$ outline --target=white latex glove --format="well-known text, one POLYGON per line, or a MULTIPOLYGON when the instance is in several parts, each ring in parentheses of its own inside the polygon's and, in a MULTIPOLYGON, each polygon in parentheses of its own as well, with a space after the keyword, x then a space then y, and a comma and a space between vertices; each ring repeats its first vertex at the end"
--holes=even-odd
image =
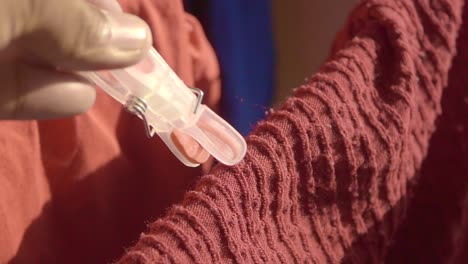
POLYGON ((111 68, 117 68, 132 65, 139 61, 150 47, 152 42, 150 30, 146 23, 137 17, 119 12, 119 8, 113 1, 93 0, 93 5, 83 0, 0 0, 0 119, 39 119, 63 117, 86 111, 94 103, 95 91, 93 86, 77 75, 65 72, 111 68), (114 5, 111 9, 116 11, 102 12, 95 6, 114 5))

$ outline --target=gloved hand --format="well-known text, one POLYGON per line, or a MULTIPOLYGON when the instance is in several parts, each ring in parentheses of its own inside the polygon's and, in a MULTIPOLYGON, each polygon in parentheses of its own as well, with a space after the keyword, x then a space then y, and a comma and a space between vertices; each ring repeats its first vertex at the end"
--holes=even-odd
MULTIPOLYGON (((68 116, 86 111, 93 103, 95 98, 95 91, 93 86, 77 75, 68 72, 122 67, 134 64, 142 58, 152 44, 151 33, 146 23, 137 17, 116 11, 102 11, 92 4, 82 0, 1 0, 0 5, 0 119, 42 119, 68 116)), ((93 0, 95 5, 103 0, 93 0)))
MULTIPOLYGON (((135 64, 142 59, 152 44, 151 32, 147 24, 136 16, 122 13, 120 7, 115 0, 0 0, 0 119, 43 119, 64 117, 84 112, 93 105, 95 98, 94 86, 78 75, 70 72, 78 71, 119 68, 135 64)), ((178 146, 189 159, 199 163, 205 162, 209 155, 195 140, 177 132, 173 137, 178 146)))

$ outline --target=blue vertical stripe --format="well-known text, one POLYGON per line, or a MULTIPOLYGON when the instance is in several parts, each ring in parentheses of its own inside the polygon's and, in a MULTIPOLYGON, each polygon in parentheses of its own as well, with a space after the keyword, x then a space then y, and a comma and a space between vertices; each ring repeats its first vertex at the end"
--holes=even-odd
POLYGON ((186 0, 186 9, 199 18, 216 52, 220 63, 223 87, 222 106, 222 115, 243 134, 247 134, 259 119, 263 118, 271 103, 274 91, 274 53, 271 8, 271 1, 265 0, 186 0))

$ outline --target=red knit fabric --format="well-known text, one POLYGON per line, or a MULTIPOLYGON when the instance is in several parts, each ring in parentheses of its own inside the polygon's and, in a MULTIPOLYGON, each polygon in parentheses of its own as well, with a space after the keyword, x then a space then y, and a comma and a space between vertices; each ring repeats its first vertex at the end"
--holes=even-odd
POLYGON ((233 167, 217 166, 211 174, 201 178, 194 190, 188 192, 181 204, 173 206, 166 216, 154 222, 119 262, 125 263, 383 263, 386 257, 389 263, 467 263, 468 200, 467 139, 465 130, 468 80, 466 66, 468 62, 466 26, 462 28, 457 48, 456 41, 462 22, 463 0, 421 0, 409 1, 369 0, 362 2, 355 10, 335 43, 333 55, 325 65, 277 110, 261 123, 247 139, 249 146, 248 154, 243 162, 233 167), (448 73, 454 59, 453 70, 448 73))
MULTIPOLYGON (((468 7, 462 0, 364 0, 357 6, 337 38, 328 62, 248 136, 249 151, 244 161, 233 167, 217 166, 210 175, 196 178, 203 170, 182 166, 158 138, 146 139, 141 121, 124 112, 119 104, 98 89, 96 106, 85 114, 68 119, 43 121, 0 121, 0 263, 106 263, 113 259, 121 263, 468 263, 468 136, 466 131, 468 106, 468 7), (145 232, 144 223, 151 223, 145 232)), ((185 83, 204 89, 209 107, 216 107, 220 98, 219 70, 214 53, 196 20, 183 12, 182 0, 120 0, 126 10, 145 19, 151 27, 156 47, 185 83)))

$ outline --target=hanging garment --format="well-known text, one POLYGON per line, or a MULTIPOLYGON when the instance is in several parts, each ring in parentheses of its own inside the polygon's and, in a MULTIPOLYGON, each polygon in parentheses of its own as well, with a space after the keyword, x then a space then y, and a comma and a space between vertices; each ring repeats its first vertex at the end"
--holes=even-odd
MULTIPOLYGON (((388 1, 365 0, 358 5, 336 40, 331 58, 278 109, 259 124, 248 138, 249 150, 244 162, 232 167, 218 166, 208 175, 196 177, 202 171, 181 166, 157 139, 146 140, 140 120, 120 111, 117 104, 100 92, 95 107, 84 115, 57 121, 0 122, 0 263, 23 263, 209 263, 468 263, 468 186, 466 121, 468 41, 468 10, 463 0, 405 1, 388 1)), ((155 37, 155 45, 187 83, 195 85, 201 80, 213 80, 210 91, 215 91, 217 71, 214 55, 194 18, 185 15, 180 1, 168 0, 122 0, 125 9, 148 20, 155 37)))

